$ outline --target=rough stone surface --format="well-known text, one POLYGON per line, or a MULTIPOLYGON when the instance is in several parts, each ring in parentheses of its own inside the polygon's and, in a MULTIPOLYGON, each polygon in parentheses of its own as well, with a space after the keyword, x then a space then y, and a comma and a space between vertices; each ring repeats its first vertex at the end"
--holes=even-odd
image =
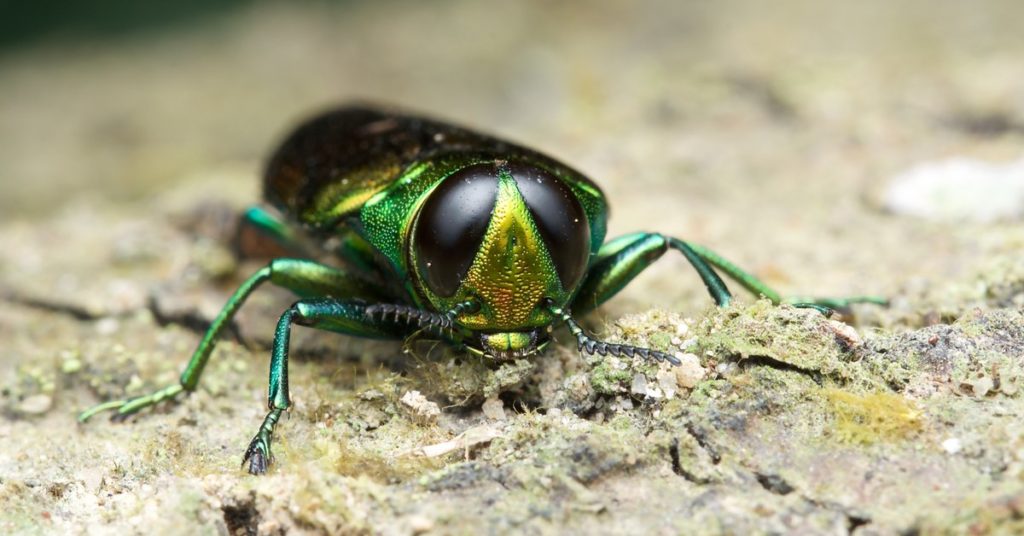
POLYGON ((931 221, 889 213, 883 203, 886 180, 917 163, 958 156, 996 162, 1017 160, 1024 140, 1019 2, 959 3, 708 4, 595 2, 582 11, 573 3, 444 1, 427 3, 256 3, 213 23, 92 43, 45 43, 6 53, 0 65, 0 533, 125 534, 799 533, 804 534, 1014 533, 1024 530, 1024 228, 1003 222, 931 221), (294 406, 278 426, 270 474, 254 478, 239 469, 242 451, 264 416, 268 347, 277 317, 293 298, 271 288, 253 295, 209 364, 198 392, 121 422, 74 423, 75 412, 103 400, 141 394, 174 382, 203 330, 235 286, 261 263, 234 253, 235 215, 258 196, 259 163, 287 125, 320 106, 355 97, 395 102, 510 136, 561 157, 595 177, 612 203, 611 235, 649 228, 709 246, 789 295, 886 294, 890 307, 858 306, 836 319, 742 295, 732 307, 715 310, 697 276, 681 257, 668 254, 584 323, 604 339, 684 354, 701 377, 638 359, 579 355, 563 329, 544 356, 492 368, 442 346, 365 341, 296 328, 290 381, 294 406), (436 419, 418 419, 401 401, 415 390, 440 409, 436 419))

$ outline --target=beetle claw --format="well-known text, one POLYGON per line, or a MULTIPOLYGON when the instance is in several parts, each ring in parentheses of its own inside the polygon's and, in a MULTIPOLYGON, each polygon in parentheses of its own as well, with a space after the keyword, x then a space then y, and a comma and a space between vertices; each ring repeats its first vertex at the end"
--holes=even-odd
POLYGON ((269 466, 268 459, 259 448, 254 441, 250 445, 244 455, 242 463, 243 468, 248 462, 248 472, 253 475, 261 475, 266 473, 269 466))

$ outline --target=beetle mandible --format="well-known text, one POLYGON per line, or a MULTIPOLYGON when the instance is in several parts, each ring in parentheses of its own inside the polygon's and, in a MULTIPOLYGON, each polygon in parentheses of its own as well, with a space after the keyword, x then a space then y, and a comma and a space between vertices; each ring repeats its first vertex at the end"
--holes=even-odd
POLYGON ((716 268, 756 295, 824 312, 858 302, 885 303, 881 298, 784 299, 761 281, 705 247, 652 232, 633 233, 605 242, 608 205, 600 189, 583 174, 537 151, 456 126, 387 109, 351 105, 316 116, 292 131, 268 162, 263 183, 266 207, 251 208, 244 217, 266 234, 293 251, 303 251, 301 244, 314 242, 338 261, 331 266, 306 258, 277 258, 251 276, 234 292, 206 332, 177 383, 144 396, 102 403, 80 414, 81 421, 108 409, 123 417, 195 389, 219 337, 247 297, 265 281, 290 290, 302 298, 280 315, 272 345, 268 397, 269 412, 243 455, 250 474, 264 474, 271 460, 271 439, 277 421, 290 406, 288 383, 289 337, 293 324, 369 338, 402 339, 424 332, 486 359, 498 361, 535 355, 548 344, 550 327, 562 322, 569 328, 581 352, 633 356, 678 363, 674 356, 651 349, 603 342, 590 337, 574 319, 607 301, 669 249, 679 251, 694 268, 718 306, 728 305, 732 297, 716 268))

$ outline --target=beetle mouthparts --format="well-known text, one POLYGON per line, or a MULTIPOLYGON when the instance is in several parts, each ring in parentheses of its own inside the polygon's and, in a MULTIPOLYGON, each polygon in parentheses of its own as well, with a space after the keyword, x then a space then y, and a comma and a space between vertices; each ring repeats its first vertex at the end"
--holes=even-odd
POLYGON ((508 332, 480 334, 479 340, 485 356, 501 361, 529 356, 538 351, 538 333, 536 329, 528 332, 508 332))

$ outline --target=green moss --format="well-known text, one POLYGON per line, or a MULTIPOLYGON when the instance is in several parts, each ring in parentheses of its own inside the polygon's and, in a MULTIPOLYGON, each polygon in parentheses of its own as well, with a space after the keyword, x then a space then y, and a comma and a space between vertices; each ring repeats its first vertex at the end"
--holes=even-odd
POLYGON ((613 395, 628 392, 634 373, 624 362, 617 358, 609 358, 603 360, 598 363, 589 371, 590 383, 596 393, 604 395, 613 395))
POLYGON ((860 395, 832 388, 821 391, 835 417, 834 436, 841 441, 854 444, 867 445, 885 441, 904 440, 919 432, 922 428, 922 414, 912 402, 905 398, 895 394, 880 392, 860 395))
MULTIPOLYGON (((352 477, 365 477, 381 484, 398 483, 417 478, 425 472, 437 469, 443 465, 443 459, 416 456, 404 452, 400 449, 387 450, 387 441, 364 444, 356 442, 324 437, 316 440, 313 446, 327 465, 337 474, 352 477)), ((438 435, 432 442, 439 442, 448 438, 438 435)))
POLYGON ((846 374, 842 347, 836 339, 835 329, 824 316, 812 310, 773 305, 770 301, 762 299, 749 306, 738 305, 713 312, 700 323, 698 330, 699 347, 716 356, 732 356, 744 359, 754 356, 767 357, 803 370, 842 375, 846 374))
POLYGON ((669 351, 672 335, 663 331, 657 331, 649 336, 648 340, 650 344, 650 348, 661 351, 669 351))

